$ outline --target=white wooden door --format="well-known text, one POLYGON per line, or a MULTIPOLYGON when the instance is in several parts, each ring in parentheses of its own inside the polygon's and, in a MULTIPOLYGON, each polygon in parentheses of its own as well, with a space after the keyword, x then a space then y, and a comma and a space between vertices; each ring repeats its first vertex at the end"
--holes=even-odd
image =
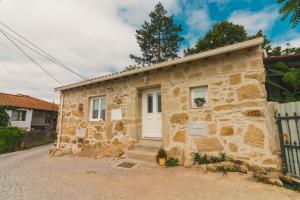
POLYGON ((142 132, 143 138, 161 138, 162 136, 162 127, 161 106, 161 94, 160 89, 149 89, 142 92, 142 132))

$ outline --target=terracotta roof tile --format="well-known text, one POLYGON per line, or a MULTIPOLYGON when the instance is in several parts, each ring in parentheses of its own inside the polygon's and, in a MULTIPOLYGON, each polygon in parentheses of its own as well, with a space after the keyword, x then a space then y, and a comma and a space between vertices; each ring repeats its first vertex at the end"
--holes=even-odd
POLYGON ((29 96, 20 94, 16 95, 8 94, 4 93, 0 93, 0 105, 10 106, 22 108, 27 108, 43 110, 52 111, 58 111, 58 105, 53 103, 49 102, 39 99, 29 96))

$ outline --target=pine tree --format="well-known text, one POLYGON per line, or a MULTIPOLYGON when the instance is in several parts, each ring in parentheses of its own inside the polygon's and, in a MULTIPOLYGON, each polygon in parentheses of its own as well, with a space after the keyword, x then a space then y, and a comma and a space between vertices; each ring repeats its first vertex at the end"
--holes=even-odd
POLYGON ((173 16, 167 16, 167 12, 164 8, 160 1, 155 7, 153 11, 149 14, 150 18, 150 22, 145 21, 141 29, 136 31, 136 38, 142 54, 141 57, 130 54, 130 58, 135 60, 136 63, 140 65, 150 64, 162 62, 179 56, 177 54, 181 42, 184 38, 179 34, 182 30, 182 25, 176 25, 174 22, 173 16))
POLYGON ((278 5, 283 3, 283 5, 280 9, 279 12, 282 16, 282 20, 286 19, 289 15, 290 17, 290 21, 292 25, 293 28, 295 28, 298 24, 300 21, 300 0, 277 0, 278 5))

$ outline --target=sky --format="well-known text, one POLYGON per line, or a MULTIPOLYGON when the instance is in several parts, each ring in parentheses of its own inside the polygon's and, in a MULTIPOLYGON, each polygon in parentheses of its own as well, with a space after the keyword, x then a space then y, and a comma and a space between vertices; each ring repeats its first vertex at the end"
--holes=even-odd
MULTIPOLYGON (((139 55, 139 49, 135 37, 135 30, 140 28, 143 22, 149 19, 148 15, 158 1, 150 0, 21 0, 0 0, 0 22, 4 23, 44 50, 64 64, 85 77, 91 78, 119 71, 130 64, 135 63, 129 58, 129 54, 139 55)), ((285 46, 287 42, 294 46, 300 46, 300 25, 293 30, 288 20, 282 21, 278 13, 279 6, 275 0, 160 0, 170 15, 174 15, 175 23, 182 25, 183 29, 182 35, 185 39, 180 48, 180 54, 186 47, 192 47, 199 38, 203 37, 212 25, 223 20, 227 20, 244 26, 249 34, 254 34, 261 29, 271 41, 273 45, 285 46)), ((29 95, 58 103, 59 94, 53 89, 61 85, 48 75, 29 60, 1 34, 0 39, 0 92, 29 95)), ((44 58, 24 47, 27 53, 33 58, 63 85, 80 81, 82 79, 50 62, 44 58)), ((7 30, 2 24, 1 29, 7 30)))

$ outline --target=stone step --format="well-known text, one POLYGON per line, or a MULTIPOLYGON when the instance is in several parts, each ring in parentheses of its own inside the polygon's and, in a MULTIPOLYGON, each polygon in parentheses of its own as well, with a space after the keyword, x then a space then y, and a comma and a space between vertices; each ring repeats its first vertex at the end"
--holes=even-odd
POLYGON ((138 149, 148 151, 152 151, 157 153, 158 150, 162 147, 162 143, 161 141, 149 140, 140 140, 136 145, 135 143, 134 149, 138 149))
POLYGON ((157 152, 155 151, 151 151, 143 149, 132 149, 134 150, 127 151, 127 158, 137 160, 139 160, 151 162, 156 162, 156 158, 157 152))

